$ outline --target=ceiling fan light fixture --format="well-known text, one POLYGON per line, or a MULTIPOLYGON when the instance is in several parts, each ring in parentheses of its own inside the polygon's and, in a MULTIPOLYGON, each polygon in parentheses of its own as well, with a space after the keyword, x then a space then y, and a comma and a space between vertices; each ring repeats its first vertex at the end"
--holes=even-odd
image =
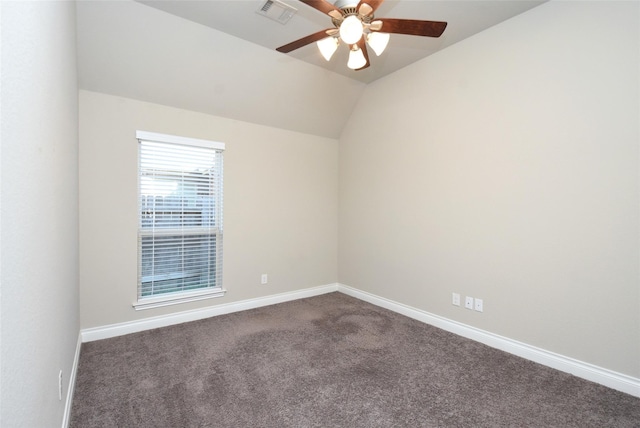
POLYGON ((351 45, 358 42, 363 35, 364 27, 362 21, 355 15, 347 16, 341 24, 339 30, 340 37, 344 43, 351 45))
POLYGON ((353 47, 350 51, 347 66, 351 69, 356 70, 361 68, 366 65, 367 61, 361 49, 356 46, 354 50, 353 47))
MULTIPOLYGON (((447 27, 447 22, 410 19, 384 18, 376 20, 374 14, 384 0, 299 0, 303 3, 330 17, 333 28, 321 30, 277 48, 278 52, 287 53, 315 42, 324 58, 329 62, 340 44, 345 43, 349 49, 348 68, 358 71, 370 67, 369 47, 379 56, 386 50, 390 37, 390 33, 426 37, 440 37, 447 27)), ((275 2, 281 0, 265 0, 275 2)))
POLYGON ((327 37, 316 42, 317 46, 323 56, 328 62, 336 51, 338 47, 339 43, 339 39, 335 37, 327 37))
POLYGON ((384 51, 388 43, 390 38, 390 34, 388 33, 372 32, 367 35, 367 42, 369 46, 373 49, 377 56, 380 56, 384 51))

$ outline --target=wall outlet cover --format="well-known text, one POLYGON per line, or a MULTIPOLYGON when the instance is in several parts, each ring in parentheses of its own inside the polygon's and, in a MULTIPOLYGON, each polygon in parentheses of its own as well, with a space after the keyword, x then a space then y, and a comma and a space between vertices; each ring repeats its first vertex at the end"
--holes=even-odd
POLYGON ((468 295, 465 299, 465 308, 469 309, 473 309, 473 304, 474 299, 472 297, 468 297, 468 295))

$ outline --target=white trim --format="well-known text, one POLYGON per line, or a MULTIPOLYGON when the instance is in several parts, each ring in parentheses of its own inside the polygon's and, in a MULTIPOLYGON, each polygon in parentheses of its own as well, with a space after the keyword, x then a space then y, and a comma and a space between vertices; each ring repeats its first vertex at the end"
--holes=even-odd
POLYGON ((226 290, 221 288, 212 288, 214 289, 199 290, 192 292, 180 292, 154 296, 155 297, 144 298, 132 303, 132 305, 136 311, 149 309, 173 305, 213 298, 222 297, 226 294, 226 290))
POLYGON ((261 307, 338 291, 338 284, 331 284, 322 286, 246 300, 213 306, 211 307, 186 311, 134 321, 86 329, 81 330, 82 343, 89 342, 157 328, 183 323, 255 308, 261 307))
MULTIPOLYGON (((501 336, 418 309, 338 283, 236 302, 129 322, 80 330, 81 342, 88 342, 206 318, 324 294, 337 291, 453 333, 538 363, 640 398, 640 379, 600 367, 501 336)), ((75 373, 79 351, 78 347, 73 373, 75 383, 75 373)), ((72 391, 69 391, 67 401, 70 410, 72 391)))
POLYGON ((79 332, 78 337, 77 344, 73 362, 70 374, 65 405, 62 424, 62 428, 68 428, 70 422, 72 406, 73 399, 76 381, 76 378, 79 362, 82 341, 81 334, 79 332))
POLYGON ((338 283, 338 291, 348 295, 442 329, 535 362, 576 376, 640 398, 640 379, 616 372, 584 362, 501 336, 418 309, 338 283))
POLYGON ((136 130, 136 139, 139 140, 168 143, 189 145, 220 150, 225 150, 225 143, 179 136, 144 131, 136 130))

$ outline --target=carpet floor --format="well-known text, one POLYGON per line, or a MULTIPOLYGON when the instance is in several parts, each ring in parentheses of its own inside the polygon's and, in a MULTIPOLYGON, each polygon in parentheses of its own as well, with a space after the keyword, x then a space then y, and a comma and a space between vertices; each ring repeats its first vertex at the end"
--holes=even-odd
POLYGON ((89 343, 82 344, 71 417, 71 428, 110 427, 235 427, 582 427, 640 427, 640 399, 489 347, 337 292, 314 297, 89 343))

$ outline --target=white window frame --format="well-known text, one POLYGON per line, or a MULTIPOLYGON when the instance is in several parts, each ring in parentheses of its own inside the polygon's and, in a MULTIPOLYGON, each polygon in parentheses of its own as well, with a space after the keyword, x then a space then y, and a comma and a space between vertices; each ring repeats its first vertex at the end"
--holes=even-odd
MULTIPOLYGON (((141 198, 140 169, 138 169, 137 191, 138 195, 138 259, 137 263, 138 267, 136 293, 137 299, 133 303, 133 307, 137 310, 148 309, 224 296, 226 292, 222 285, 188 291, 180 291, 146 297, 141 296, 141 287, 142 275, 141 260, 142 236, 149 236, 149 232, 142 227, 141 216, 141 198)), ((215 150, 221 152, 225 149, 225 143, 143 131, 136 131, 136 141, 139 147, 142 141, 201 147, 215 150)), ((222 260, 222 245, 216 245, 216 260, 222 260)), ((222 190, 221 188, 219 204, 219 218, 222 220, 222 190)), ((222 238, 223 232, 222 221, 220 221, 216 235, 222 238)), ((182 234, 188 234, 190 230, 186 229, 182 234)), ((140 154, 138 154, 138 164, 140 164, 140 154)))

